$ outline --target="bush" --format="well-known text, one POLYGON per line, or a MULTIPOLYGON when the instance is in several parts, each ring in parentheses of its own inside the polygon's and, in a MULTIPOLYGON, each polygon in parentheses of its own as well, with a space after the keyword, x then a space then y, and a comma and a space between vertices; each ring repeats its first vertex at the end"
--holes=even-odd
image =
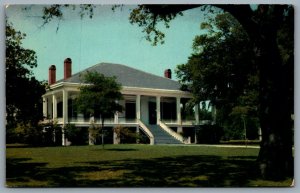
POLYGON ((217 144, 219 143, 221 138, 223 134, 223 129, 220 127, 216 125, 200 125, 196 127, 196 129, 197 143, 202 144, 217 144))
POLYGON ((7 143, 21 143, 31 145, 39 145, 40 142, 41 144, 42 128, 38 126, 34 127, 29 124, 19 124, 14 128, 10 128, 8 133, 7 134, 7 143))
POLYGON ((120 139, 120 143, 126 144, 127 143, 136 143, 137 139, 139 139, 139 135, 136 134, 135 129, 134 127, 134 130, 130 128, 119 126, 118 126, 114 128, 114 132, 116 133, 118 138, 120 139))
POLYGON ((88 133, 86 129, 81 127, 76 127, 75 125, 71 124, 67 124, 64 129, 65 129, 65 135, 68 140, 71 141, 71 145, 86 145, 88 142, 88 133))
POLYGON ((148 136, 141 130, 140 131, 137 136, 138 142, 140 144, 149 144, 150 142, 150 140, 148 136))
POLYGON ((259 138, 258 134, 259 122, 257 119, 258 118, 246 117, 245 119, 245 123, 241 118, 237 117, 233 120, 235 121, 228 121, 228 122, 224 127, 224 139, 227 140, 244 140, 245 138, 252 140, 257 139, 259 138), (246 136, 245 135, 245 128, 246 130, 246 136))
POLYGON ((58 125, 54 123, 55 124, 48 124, 43 126, 42 141, 41 145, 46 146, 61 146, 62 144, 62 128, 58 126, 58 125))
POLYGON ((51 146, 61 144, 61 129, 55 125, 51 124, 47 125, 41 125, 33 126, 29 124, 19 124, 14 128, 7 128, 6 141, 6 143, 19 143, 26 144, 32 146, 51 146), (58 139, 60 136, 60 140, 58 139))

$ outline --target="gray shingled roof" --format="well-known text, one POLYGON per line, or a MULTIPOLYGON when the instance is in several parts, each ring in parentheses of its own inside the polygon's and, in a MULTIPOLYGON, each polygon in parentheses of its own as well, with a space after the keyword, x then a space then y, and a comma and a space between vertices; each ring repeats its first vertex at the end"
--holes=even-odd
POLYGON ((119 64, 105 63, 100 63, 73 75, 69 78, 65 80, 61 80, 57 82, 64 82, 79 83, 81 82, 80 78, 80 74, 83 74, 88 71, 96 71, 103 74, 105 76, 111 77, 114 76, 116 77, 118 82, 123 86, 133 87, 150 88, 159 89, 176 90, 180 90, 180 83, 176 81, 163 77, 162 77, 145 72, 123 65, 119 64))

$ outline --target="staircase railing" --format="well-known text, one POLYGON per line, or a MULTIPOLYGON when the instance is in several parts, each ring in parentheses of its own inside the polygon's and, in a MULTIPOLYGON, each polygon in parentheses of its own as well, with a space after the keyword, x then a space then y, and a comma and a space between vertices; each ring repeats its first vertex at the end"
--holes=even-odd
POLYGON ((154 145, 154 137, 152 133, 143 122, 139 119, 137 119, 137 121, 139 125, 139 126, 144 132, 150 140, 150 145, 154 145))
POLYGON ((183 143, 184 143, 184 139, 183 136, 182 136, 174 131, 161 121, 159 121, 159 126, 165 131, 173 137, 183 143))

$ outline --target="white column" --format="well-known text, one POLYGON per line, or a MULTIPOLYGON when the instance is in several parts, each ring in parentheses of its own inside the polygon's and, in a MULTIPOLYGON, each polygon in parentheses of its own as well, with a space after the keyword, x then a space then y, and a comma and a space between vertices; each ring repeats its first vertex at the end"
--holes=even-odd
POLYGON ((62 100, 63 106, 63 124, 66 124, 68 121, 68 92, 65 90, 63 90, 63 102, 62 100))
POLYGON ((176 106, 177 118, 177 122, 180 126, 182 124, 181 115, 181 110, 180 101, 180 97, 177 97, 176 100, 176 106))
POLYGON ((158 125, 161 119, 161 115, 160 104, 160 96, 157 96, 156 99, 156 107, 157 119, 157 123, 158 125))
POLYGON ((52 99, 53 107, 53 111, 52 109, 53 117, 52 115, 53 119, 56 119, 57 117, 57 99, 55 94, 53 94, 52 99))
POLYGON ((113 144, 120 144, 120 139, 115 131, 113 131, 113 144))
MULTIPOLYGON (((119 113, 117 112, 116 112, 114 114, 114 124, 118 124, 119 120, 118 122, 119 113)), ((119 102, 116 100, 115 102, 118 104, 119 102)))
POLYGON ((195 106, 195 119, 197 126, 199 123, 199 106, 198 102, 195 106))
POLYGON ((47 120, 47 113, 48 115, 47 111, 48 112, 47 108, 48 106, 48 102, 46 97, 43 97, 43 115, 47 120))
POLYGON ((136 97, 136 119, 140 120, 141 118, 141 109, 140 111, 141 107, 141 97, 142 96, 138 95, 136 97))
POLYGON ((64 128, 68 122, 68 92, 65 90, 63 90, 63 103, 62 101, 63 105, 63 121, 62 136, 62 146, 65 146, 66 145, 66 141, 65 136, 64 128))
POLYGON ((120 113, 116 112, 115 111, 114 118, 114 124, 118 124, 118 114, 120 113))
POLYGON ((177 129, 177 133, 182 133, 183 131, 182 126, 181 113, 180 98, 181 97, 176 97, 176 104, 177 120, 178 127, 177 129))

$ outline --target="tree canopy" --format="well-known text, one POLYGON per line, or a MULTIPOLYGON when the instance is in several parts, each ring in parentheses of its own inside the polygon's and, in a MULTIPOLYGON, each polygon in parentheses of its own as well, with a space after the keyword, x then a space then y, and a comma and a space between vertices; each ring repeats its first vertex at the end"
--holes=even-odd
MULTIPOLYGON (((241 116, 246 117, 249 126, 254 119, 257 125, 258 113, 258 72, 257 67, 253 61, 254 55, 250 40, 241 25, 229 13, 221 13, 214 18, 210 18, 208 22, 201 23, 201 29, 208 32, 195 37, 193 44, 193 52, 186 64, 178 65, 176 72, 179 79, 183 86, 183 89, 187 89, 193 93, 195 102, 198 103, 209 99, 211 104, 217 107, 218 111, 217 116, 218 124, 224 127, 225 133, 229 139, 240 139, 245 135, 244 130, 241 124, 243 121, 241 116)), ((257 127, 250 130, 257 130, 257 127)))
POLYGON ((105 120, 114 116, 114 113, 122 111, 122 106, 117 102, 123 98, 123 97, 120 91, 122 86, 116 82, 116 77, 106 77, 102 74, 95 71, 89 72, 89 71, 83 74, 82 80, 85 85, 81 86, 79 94, 76 100, 76 104, 80 112, 86 113, 95 118, 100 116, 101 122, 101 128, 97 127, 92 123, 90 130, 93 136, 90 137, 95 138, 100 135, 100 131, 102 132, 101 137, 102 135, 102 144, 104 149, 104 124, 105 120))
POLYGON ((6 26, 6 95, 6 111, 7 127, 15 127, 17 123, 26 124, 37 125, 38 121, 43 119, 42 108, 42 100, 41 96, 45 93, 45 84, 37 80, 32 73, 31 69, 37 67, 37 59, 34 51, 26 48, 22 47, 22 40, 24 40, 27 35, 19 31, 15 30, 11 24, 7 23, 6 26))
POLYGON ((116 111, 122 111, 122 106, 116 102, 122 99, 122 95, 120 91, 122 86, 116 82, 115 77, 105 77, 104 75, 97 72, 88 72, 83 75, 82 80, 87 84, 80 87, 80 92, 76 100, 76 102, 80 111, 84 111, 94 116, 99 115, 104 123, 104 119, 112 117, 116 111))

